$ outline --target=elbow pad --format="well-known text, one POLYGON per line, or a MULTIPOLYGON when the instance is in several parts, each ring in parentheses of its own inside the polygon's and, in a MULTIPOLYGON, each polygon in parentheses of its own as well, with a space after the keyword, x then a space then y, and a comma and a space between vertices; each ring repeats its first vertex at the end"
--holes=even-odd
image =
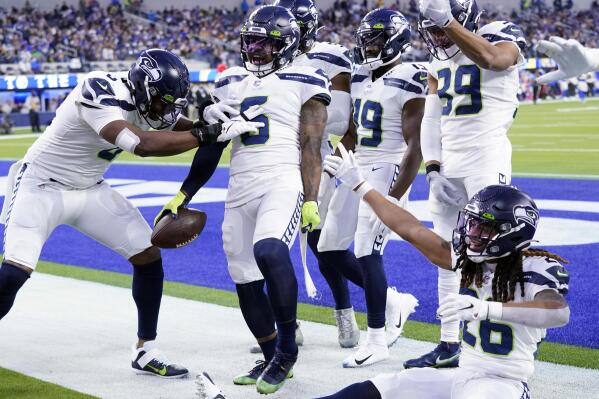
POLYGON ((424 162, 426 163, 430 161, 441 161, 441 127, 442 105, 440 100, 437 94, 430 94, 426 96, 424 115, 421 126, 421 150, 424 162))
POLYGON ((348 130, 351 106, 351 97, 349 93, 339 90, 331 90, 331 102, 327 108, 328 117, 325 132, 329 134, 340 136, 344 135, 348 130))

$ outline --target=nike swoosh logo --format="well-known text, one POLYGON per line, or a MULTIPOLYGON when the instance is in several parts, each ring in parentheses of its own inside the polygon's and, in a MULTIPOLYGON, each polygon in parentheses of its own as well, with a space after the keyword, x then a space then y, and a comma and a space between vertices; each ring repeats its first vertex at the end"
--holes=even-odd
POLYGON ((373 166, 372 170, 373 172, 377 170, 384 168, 382 167, 374 168, 373 166))
POLYGON ((100 86, 103 90, 108 91, 108 87, 106 84, 106 86, 102 84, 98 81, 97 82, 98 86, 100 86))
POLYGON ((401 328, 402 322, 402 315, 400 311, 399 321, 397 325, 396 324, 396 328, 399 328, 397 329, 401 328))
POLYGON ((148 365, 146 366, 148 367, 157 373, 162 376, 165 376, 167 372, 167 368, 165 367, 160 368, 162 369, 158 369, 152 366, 148 365))
POLYGON ((470 304, 470 306, 459 309, 460 310, 465 310, 473 308, 475 306, 472 304, 470 304))
POLYGON ((449 358, 441 360, 440 357, 436 359, 435 363, 439 366, 440 365, 444 365, 452 362, 457 358, 459 357, 459 354, 457 354, 449 358))
POLYGON ((220 395, 218 395, 213 399, 226 399, 223 395, 219 394, 220 395))
POLYGON ((366 361, 371 357, 372 357, 372 354, 367 357, 361 360, 356 359, 355 361, 357 365, 361 365, 362 364, 366 361))

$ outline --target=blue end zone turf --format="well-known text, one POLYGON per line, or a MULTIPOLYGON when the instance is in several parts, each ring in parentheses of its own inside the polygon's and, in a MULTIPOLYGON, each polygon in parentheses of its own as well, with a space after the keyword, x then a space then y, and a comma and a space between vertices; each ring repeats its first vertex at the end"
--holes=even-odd
MULTIPOLYGON (((549 331, 547 340, 555 342, 599 348, 599 309, 596 305, 596 294, 599 281, 599 269, 596 265, 599 252, 599 201, 599 184, 592 180, 545 179, 535 178, 515 178, 513 183, 530 194, 537 200, 542 211, 541 229, 545 225, 547 230, 540 238, 552 245, 542 245, 545 249, 555 252, 571 262, 568 268, 571 276, 569 300, 572 312, 570 324, 563 328, 549 331)), ((206 211, 209 219, 203 233, 192 245, 176 250, 163 250, 165 276, 168 280, 235 291, 227 272, 225 255, 222 250, 221 229, 223 214, 222 190, 214 190, 220 193, 219 199, 191 206, 206 211)), ((399 291, 410 292, 420 300, 420 306, 412 319, 433 323, 437 322, 434 317, 437 306, 437 272, 421 255, 403 241, 391 241, 385 252, 384 259, 390 285, 395 285, 399 291)), ((62 226, 54 232, 41 253, 43 260, 131 274, 131 267, 124 259, 71 228, 62 226)), ((154 197, 163 197, 150 206, 140 206, 141 213, 150 223, 162 206, 176 191, 187 172, 187 167, 149 165, 149 166, 115 164, 106 176, 111 179, 133 179, 145 181, 177 182, 169 192, 146 190, 130 197, 134 200, 150 200, 154 197)), ((310 301, 304 291, 299 249, 296 244, 292 251, 292 258, 300 283, 299 298, 301 302, 332 306, 333 300, 320 273, 314 258, 310 253, 308 260, 315 283, 322 294, 321 301, 310 301)), ((429 190, 423 177, 419 174, 412 190, 410 199, 420 217, 429 190)), ((228 168, 219 168, 206 187, 224 190, 227 186, 228 168)), ((352 302, 357 310, 365 311, 364 297, 362 291, 350 284, 352 302)), ((9 163, 0 161, 0 179, 7 175, 9 163)), ((4 192, 0 192, 0 204, 3 200, 4 192)), ((0 224, 0 235, 4 229, 0 224)))

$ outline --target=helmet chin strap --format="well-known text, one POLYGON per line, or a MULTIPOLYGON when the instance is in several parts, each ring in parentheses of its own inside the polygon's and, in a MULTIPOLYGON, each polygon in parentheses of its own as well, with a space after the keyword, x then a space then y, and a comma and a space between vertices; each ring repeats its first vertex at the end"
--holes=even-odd
POLYGON ((369 63, 364 64, 369 70, 373 71, 383 66, 389 65, 390 64, 396 61, 400 58, 403 53, 399 52, 395 57, 390 60, 383 62, 381 58, 380 57, 376 60, 369 63))

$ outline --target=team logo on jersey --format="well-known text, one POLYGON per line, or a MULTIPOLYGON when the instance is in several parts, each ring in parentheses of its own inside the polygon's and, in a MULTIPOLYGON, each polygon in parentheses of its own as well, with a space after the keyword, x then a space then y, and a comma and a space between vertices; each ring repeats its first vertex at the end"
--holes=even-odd
POLYGON ((162 72, 158 67, 156 61, 150 57, 141 57, 138 64, 139 68, 143 70, 149 78, 149 82, 155 82, 160 80, 162 76, 162 72))
POLYGON ((513 211, 515 219, 517 223, 524 222, 536 227, 539 219, 539 215, 536 210, 529 206, 516 206, 513 211))

